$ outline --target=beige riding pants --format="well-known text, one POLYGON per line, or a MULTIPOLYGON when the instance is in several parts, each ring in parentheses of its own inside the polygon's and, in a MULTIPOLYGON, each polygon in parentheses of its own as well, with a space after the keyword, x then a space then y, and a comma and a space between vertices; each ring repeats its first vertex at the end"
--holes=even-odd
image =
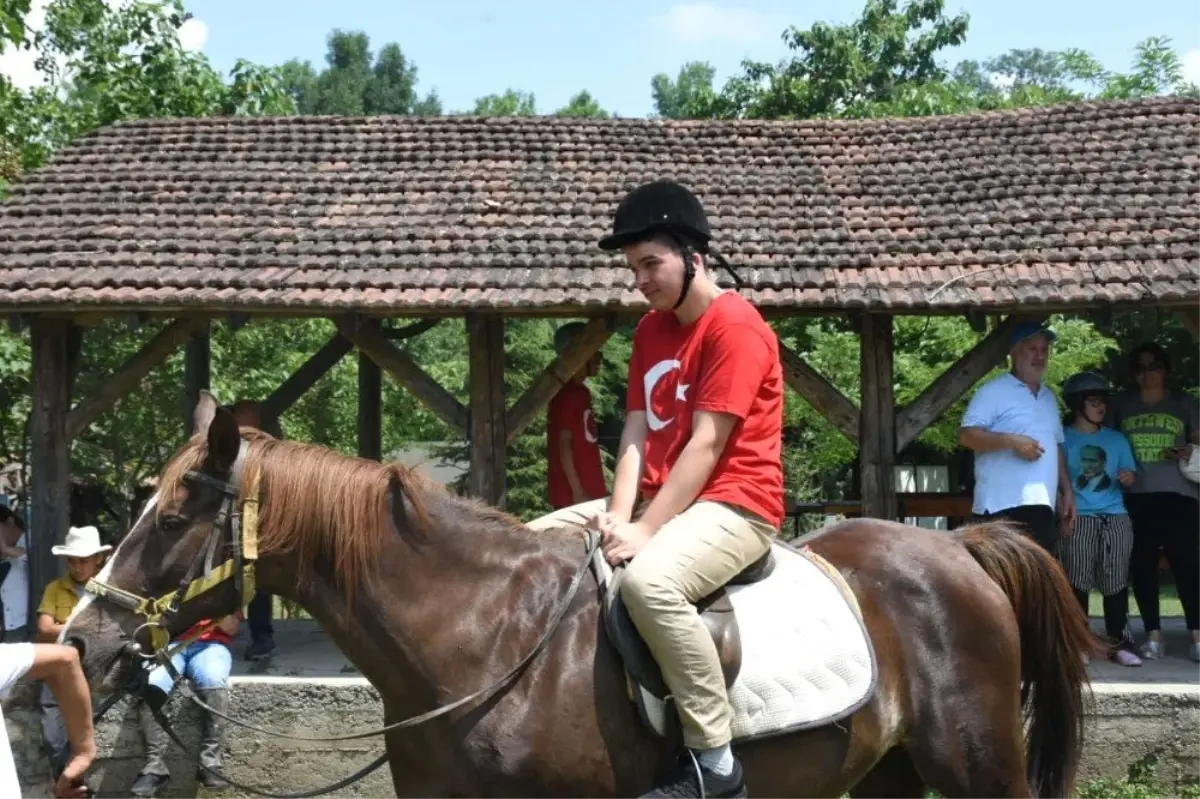
MULTIPOLYGON (((694 749, 714 748, 730 742, 732 713, 715 645, 693 604, 723 585, 767 551, 777 530, 763 519, 724 503, 699 501, 662 527, 627 567, 620 593, 631 617, 656 660, 679 712, 685 745, 694 749)), ((596 500, 565 508, 534 520, 529 526, 537 530, 566 526, 584 527, 606 507, 606 500, 596 500)))

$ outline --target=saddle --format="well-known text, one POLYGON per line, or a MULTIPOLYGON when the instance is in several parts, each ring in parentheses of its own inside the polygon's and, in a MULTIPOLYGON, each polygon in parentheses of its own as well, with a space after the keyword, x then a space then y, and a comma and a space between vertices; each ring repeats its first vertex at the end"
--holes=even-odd
MULTIPOLYGON (((632 681, 658 699, 666 699, 670 693, 663 679, 660 668, 632 620, 620 595, 625 566, 610 567, 598 548, 593 558, 593 569, 602 589, 602 618, 608 636, 621 657, 632 681)), ((775 567, 773 548, 717 589, 694 604, 716 647, 726 689, 736 681, 742 667, 742 647, 736 614, 725 588, 730 586, 751 584, 768 578, 775 567)))

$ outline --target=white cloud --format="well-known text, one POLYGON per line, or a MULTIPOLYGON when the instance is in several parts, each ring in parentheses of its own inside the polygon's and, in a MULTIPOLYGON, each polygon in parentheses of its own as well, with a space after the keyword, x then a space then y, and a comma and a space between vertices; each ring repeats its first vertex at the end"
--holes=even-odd
POLYGON ((1200 85, 1200 49, 1193 49, 1184 55, 1182 61, 1183 71, 1185 80, 1200 85))
POLYGON ((746 44, 759 42, 771 37, 776 32, 768 17, 758 12, 740 8, 723 8, 708 2, 676 4, 666 14, 657 16, 653 21, 670 36, 681 42, 691 44, 716 41, 726 41, 746 44))
POLYGON ((208 37, 208 26, 202 20, 192 17, 180 27, 178 33, 181 45, 185 51, 196 52, 202 51, 208 37))

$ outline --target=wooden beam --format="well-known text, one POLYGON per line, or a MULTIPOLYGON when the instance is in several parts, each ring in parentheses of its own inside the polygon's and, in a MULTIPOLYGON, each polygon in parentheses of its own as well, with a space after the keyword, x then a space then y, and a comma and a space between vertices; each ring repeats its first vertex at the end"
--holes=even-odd
POLYGON ((32 631, 37 617, 36 610, 46 585, 59 576, 62 561, 52 555, 51 546, 61 542, 68 529, 70 502, 69 471, 69 435, 66 420, 70 408, 68 394, 70 321, 65 319, 35 318, 31 324, 32 369, 31 456, 28 563, 29 573, 29 617, 32 631))
POLYGON ((184 361, 184 377, 183 422, 186 433, 190 437, 193 432, 194 414, 201 390, 210 390, 211 384, 211 354, 210 325, 207 321, 188 338, 185 346, 184 361))
POLYGON ((895 418, 893 377, 893 328, 891 316, 869 313, 863 315, 860 339, 861 363, 861 394, 860 461, 862 469, 862 505, 864 516, 883 519, 898 519, 898 509, 895 486, 895 418))
POLYGON ((897 414, 896 439, 896 452, 901 452, 908 446, 976 383, 1003 360, 1009 350, 1008 336, 1022 320, 1013 316, 1003 321, 974 347, 923 390, 918 396, 897 414))
POLYGON ((189 317, 174 321, 143 346, 141 350, 126 361, 95 393, 78 403, 66 416, 67 437, 75 438, 118 400, 129 392, 150 372, 190 337, 192 333, 208 324, 205 318, 189 317))
POLYGON ((506 442, 511 443, 558 392, 604 345, 616 329, 615 316, 591 319, 584 328, 574 336, 561 354, 552 361, 537 379, 506 413, 506 442))
POLYGON ((261 404, 262 413, 265 418, 277 420, 307 391, 343 358, 354 346, 350 340, 338 333, 307 360, 270 395, 261 404))
POLYGON ((504 380, 505 351, 504 346, 504 319, 500 317, 471 314, 467 317, 469 356, 471 413, 470 411, 470 462, 468 478, 468 492, 496 507, 504 507, 506 488, 506 456, 504 380))
POLYGON ((859 409, 823 376, 814 369, 800 356, 781 342, 779 348, 785 381, 790 387, 811 404, 813 408, 857 446, 860 440, 859 419, 859 409))
POLYGON ((395 347, 387 338, 377 322, 369 319, 335 319, 340 333, 419 399, 431 411, 459 434, 468 435, 469 413, 457 399, 425 372, 406 354, 395 347))
POLYGON ((382 457, 382 426, 381 409, 382 377, 381 368, 364 353, 360 351, 358 357, 358 456, 379 461, 382 457))

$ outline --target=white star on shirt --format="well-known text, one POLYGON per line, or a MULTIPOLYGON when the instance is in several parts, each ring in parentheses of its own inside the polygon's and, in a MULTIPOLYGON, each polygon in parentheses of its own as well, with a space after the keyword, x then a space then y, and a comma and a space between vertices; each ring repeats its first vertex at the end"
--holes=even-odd
POLYGON ((676 400, 681 401, 686 401, 686 392, 690 385, 688 384, 678 384, 676 392, 676 400))

